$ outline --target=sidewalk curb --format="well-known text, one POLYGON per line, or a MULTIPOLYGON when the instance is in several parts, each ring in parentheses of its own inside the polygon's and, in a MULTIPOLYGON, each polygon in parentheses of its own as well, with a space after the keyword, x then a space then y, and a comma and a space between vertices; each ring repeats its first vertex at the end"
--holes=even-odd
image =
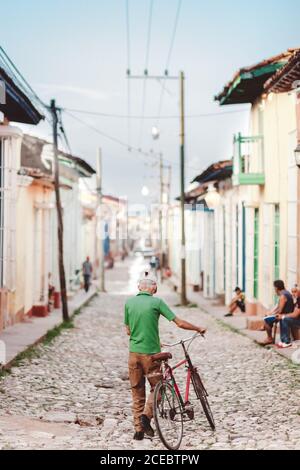
MULTIPOLYGON (((27 345, 24 349, 20 351, 12 358, 8 362, 4 364, 0 364, 0 374, 11 369, 18 361, 18 357, 29 351, 34 349, 35 347, 44 342, 48 334, 58 328, 62 327, 64 321, 60 319, 53 327, 49 329, 43 334, 40 336, 33 342, 27 345)), ((84 301, 74 308, 70 315, 70 322, 72 322, 77 315, 80 314, 81 310, 90 303, 92 299, 98 296, 98 288, 95 291, 91 293, 89 297, 84 299, 84 301)))

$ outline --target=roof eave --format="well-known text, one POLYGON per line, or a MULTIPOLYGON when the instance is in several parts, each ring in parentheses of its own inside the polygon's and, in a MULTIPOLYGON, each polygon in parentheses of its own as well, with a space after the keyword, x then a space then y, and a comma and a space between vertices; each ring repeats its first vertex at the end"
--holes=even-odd
POLYGON ((34 125, 38 124, 41 120, 45 118, 33 104, 29 98, 14 82, 4 70, 0 67, 0 75, 1 79, 5 82, 6 96, 6 104, 0 104, 0 111, 11 121, 34 125))

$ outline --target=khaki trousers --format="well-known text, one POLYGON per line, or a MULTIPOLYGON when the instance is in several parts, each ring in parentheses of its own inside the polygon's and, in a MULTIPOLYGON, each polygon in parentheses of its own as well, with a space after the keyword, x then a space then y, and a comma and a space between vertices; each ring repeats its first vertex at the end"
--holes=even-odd
POLYGON ((160 366, 160 362, 152 362, 152 355, 135 353, 130 352, 128 364, 129 368, 129 378, 131 386, 133 404, 132 406, 134 422, 134 427, 137 432, 142 431, 140 420, 141 415, 145 414, 150 420, 153 416, 153 396, 155 385, 159 382, 162 377, 160 366), (146 377, 150 385, 150 393, 146 403, 146 377))

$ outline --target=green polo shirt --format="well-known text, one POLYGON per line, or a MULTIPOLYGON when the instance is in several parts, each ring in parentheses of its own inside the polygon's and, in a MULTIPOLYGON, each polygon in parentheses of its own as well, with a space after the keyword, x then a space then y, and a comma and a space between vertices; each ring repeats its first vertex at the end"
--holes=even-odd
POLYGON ((158 326, 160 314, 170 321, 175 320, 175 315, 169 308, 164 301, 157 297, 153 296, 147 292, 141 292, 136 296, 128 299, 125 305, 125 316, 124 321, 125 325, 129 326, 130 332, 130 352, 133 352, 143 354, 154 354, 160 352, 159 326, 158 326))

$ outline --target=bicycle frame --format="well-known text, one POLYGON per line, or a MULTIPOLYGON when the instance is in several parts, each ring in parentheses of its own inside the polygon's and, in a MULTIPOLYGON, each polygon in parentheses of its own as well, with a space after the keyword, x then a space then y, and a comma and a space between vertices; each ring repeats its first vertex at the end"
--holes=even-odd
POLYGON ((176 394, 183 408, 184 408, 189 401, 189 395, 190 387, 192 372, 196 370, 193 365, 191 361, 190 357, 185 346, 183 342, 180 342, 182 347, 186 358, 182 360, 178 363, 172 367, 168 364, 164 362, 165 370, 163 376, 163 380, 170 381, 171 379, 176 394), (174 370, 186 364, 187 366, 187 374, 185 392, 184 397, 184 401, 180 391, 177 383, 173 373, 174 370))

